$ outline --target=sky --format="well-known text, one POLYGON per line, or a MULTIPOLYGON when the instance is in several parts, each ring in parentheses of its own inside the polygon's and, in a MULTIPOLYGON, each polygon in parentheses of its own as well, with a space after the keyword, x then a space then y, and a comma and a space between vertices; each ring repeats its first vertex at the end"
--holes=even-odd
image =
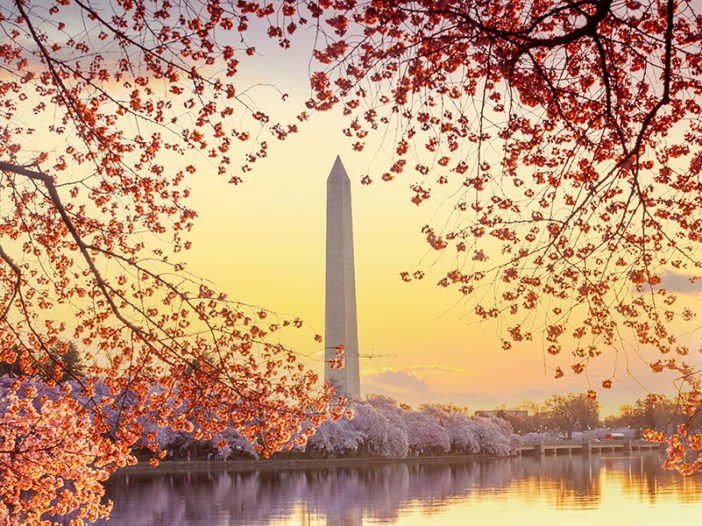
MULTIPOLYGON (((389 157, 382 145, 369 138, 369 146, 361 154, 351 151, 351 143, 341 132, 347 123, 339 112, 327 112, 300 126, 300 133, 282 142, 270 141, 269 157, 256 163, 241 185, 227 185, 225 179, 199 172, 192 184, 192 207, 200 214, 192 235, 193 247, 188 255, 190 271, 211 280, 232 299, 304 319, 306 331, 283 334, 283 342, 294 345, 309 367, 323 373, 322 348, 311 336, 324 331, 325 203, 326 179, 338 154, 351 178, 361 380, 362 394, 381 393, 412 405, 438 402, 465 405, 473 410, 515 405, 527 398, 539 403, 553 393, 582 392, 596 387, 604 415, 616 412, 620 405, 646 396, 647 391, 673 394, 673 375, 653 375, 636 353, 608 354, 583 375, 568 374, 557 381, 552 377, 555 364, 569 372, 569 361, 558 363, 547 360, 540 338, 528 346, 502 351, 500 324, 475 320, 470 300, 460 300, 458 291, 435 286, 437 281, 452 265, 451 257, 431 251, 419 229, 425 224, 439 224, 447 208, 452 206, 450 194, 438 192, 419 208, 410 202, 412 175, 401 176, 388 183, 379 180, 389 157), (403 283, 400 272, 419 268, 427 272, 427 280, 403 283), (615 370, 613 391, 598 390, 599 384, 615 370), (375 180, 371 185, 362 185, 359 180, 367 173, 375 180)), ((242 63, 238 80, 252 101, 271 114, 291 119, 304 109, 304 102, 309 96, 307 48, 284 52, 264 42, 257 42, 257 55, 242 63)), ((683 275, 664 278, 680 286, 684 303, 699 311, 699 286, 690 286, 683 275)))
MULTIPOLYGON (((673 377, 669 374, 652 375, 645 362, 646 350, 642 360, 634 351, 616 354, 608 351, 582 375, 569 374, 568 352, 558 361, 546 354, 543 339, 504 351, 499 340, 506 328, 497 321, 477 320, 472 313, 477 297, 462 298, 457 290, 438 287, 435 283, 457 264, 450 254, 432 251, 420 231, 425 224, 441 227, 452 207, 456 186, 434 187, 432 197, 419 206, 412 204, 410 185, 417 182, 410 170, 387 183, 379 180, 393 154, 381 135, 369 136, 364 152, 352 152, 351 141, 341 133, 347 122, 337 110, 314 116, 283 142, 268 138, 269 156, 257 162, 239 185, 228 184, 247 151, 242 143, 232 154, 232 172, 220 178, 206 156, 192 151, 173 161, 182 166, 195 162, 202 168, 186 181, 192 190, 190 204, 199 214, 190 238, 193 246, 185 255, 190 273, 208 279, 231 299, 304 320, 304 330, 286 330, 280 340, 296 349, 306 365, 322 374, 323 366, 322 344, 314 342, 314 334, 324 334, 324 308, 326 179, 338 154, 351 180, 361 381, 361 393, 386 394, 414 406, 424 403, 453 403, 473 410, 515 406, 525 399, 541 402, 553 393, 584 392, 614 374, 614 390, 598 390, 603 414, 615 413, 621 404, 631 403, 651 392, 674 394, 673 377), (403 283, 401 271, 425 270, 426 280, 403 283), (553 377, 558 364, 567 374, 557 381, 553 377), (375 180, 371 185, 360 184, 364 174, 375 180)), ((310 63, 312 31, 299 31, 292 50, 284 51, 254 30, 246 36, 257 51, 253 57, 242 57, 237 79, 238 97, 282 122, 294 122, 310 95, 309 74, 316 67, 310 63)), ((681 292, 678 306, 701 311, 702 281, 692 285, 685 277, 671 274, 662 277, 666 287, 681 292)), ((696 324, 681 336, 695 348, 700 347, 696 324)), ((62 138, 48 149, 42 135, 37 134, 38 148, 60 151, 62 138)), ((254 124, 252 117, 242 114, 243 128, 254 124)), ((539 325, 530 328, 538 336, 539 325)))

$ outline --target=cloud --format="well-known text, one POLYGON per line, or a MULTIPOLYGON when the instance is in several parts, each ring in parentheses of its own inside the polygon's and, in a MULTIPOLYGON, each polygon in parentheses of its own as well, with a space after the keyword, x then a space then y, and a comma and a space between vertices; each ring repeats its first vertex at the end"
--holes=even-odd
POLYGON ((366 392, 377 392, 372 389, 375 388, 380 391, 385 391, 380 394, 404 395, 415 395, 432 393, 428 384, 413 374, 404 370, 397 370, 387 369, 377 373, 363 375, 362 382, 366 392))
MULTIPOLYGON (((452 389, 448 386, 458 384, 450 376, 465 369, 430 364, 410 366, 403 368, 387 368, 371 372, 366 369, 361 376, 362 394, 378 394, 390 396, 399 403, 407 403, 416 408, 421 404, 448 403, 460 406, 466 406, 472 411, 483 409, 492 409, 504 404, 508 407, 515 407, 528 398, 540 404, 554 393, 584 392, 586 387, 580 388, 556 383, 540 388, 528 387, 521 389, 496 391, 474 385, 475 391, 452 389), (423 375, 421 371, 427 371, 427 376, 423 375)), ((638 386, 628 386, 624 385, 610 391, 601 391, 598 396, 602 406, 602 415, 615 414, 621 404, 633 404, 636 399, 644 397, 646 393, 638 386)), ((660 392, 668 392, 665 388, 660 392)), ((465 386, 471 386, 470 381, 465 386)), ((666 384, 660 387, 670 387, 666 384)))
POLYGON ((472 371, 462 368, 434 364, 428 365, 419 365, 404 367, 403 370, 407 371, 418 372, 445 373, 472 374, 472 371))
POLYGON ((363 367, 363 375, 374 375, 389 372, 403 372, 414 376, 430 374, 431 375, 438 375, 446 373, 451 374, 458 374, 462 375, 473 374, 473 371, 463 368, 438 364, 420 364, 416 365, 411 365, 400 367, 383 367, 379 369, 370 367, 363 367))
POLYGON ((430 364, 431 365, 419 365, 396 369, 386 368, 378 372, 370 372, 361 375, 361 386, 364 394, 381 394, 389 396, 400 402, 404 402, 414 406, 426 403, 450 403, 475 409, 493 408, 504 401, 501 397, 489 394, 470 392, 441 392, 432 387, 432 383, 443 387, 441 376, 445 380, 449 375, 471 373, 467 370, 455 367, 430 364), (427 373, 434 378, 431 383, 422 378, 417 373, 427 373))
POLYGON ((367 387, 364 391, 368 393, 386 394, 401 397, 434 396, 442 396, 440 393, 451 389, 451 385, 457 384, 457 379, 461 379, 460 383, 471 374, 470 370, 462 368, 437 364, 419 364, 399 368, 385 367, 379 370, 375 369, 364 368, 362 375, 362 384, 367 387))
POLYGON ((680 274, 668 271, 667 271, 659 275, 661 282, 654 286, 654 290, 659 290, 663 289, 671 293, 694 295, 702 294, 702 277, 680 274))
POLYGON ((677 274, 671 272, 667 272, 660 276, 661 282, 658 287, 674 293, 697 294, 702 293, 702 281, 699 277, 677 274))

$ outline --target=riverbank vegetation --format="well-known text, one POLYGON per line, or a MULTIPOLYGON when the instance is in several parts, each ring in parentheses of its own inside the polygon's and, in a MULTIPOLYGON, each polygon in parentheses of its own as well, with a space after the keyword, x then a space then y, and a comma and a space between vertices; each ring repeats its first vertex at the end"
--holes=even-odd
POLYGON ((609 432, 622 433, 631 438, 646 438, 646 429, 653 433, 674 434, 680 425, 688 425, 691 431, 702 430, 702 416, 698 415, 692 418, 684 412, 680 398, 671 398, 663 395, 651 394, 638 399, 631 404, 622 405, 616 414, 601 415, 599 403, 581 393, 572 393, 567 395, 554 394, 541 403, 526 400, 514 408, 508 408, 504 405, 493 410, 484 412, 507 420, 516 432, 523 437, 541 435, 547 442, 588 436, 601 439, 609 432))
MULTIPOLYGON (((339 418, 329 418, 320 424, 316 413, 310 412, 303 428, 285 444, 283 449, 293 455, 321 456, 334 455, 373 456, 400 458, 410 455, 441 454, 483 454, 505 456, 516 454, 521 441, 508 422, 501 418, 489 418, 470 416, 466 410, 456 410, 450 406, 424 405, 415 410, 401 407, 387 396, 372 395, 361 401, 350 401, 339 418)), ((183 420, 181 428, 175 429, 158 421, 150 411, 144 412, 134 423, 131 430, 135 435, 132 453, 157 465, 159 460, 206 458, 219 459, 258 458, 267 438, 264 432, 252 437, 245 436, 232 426, 208 434, 195 426, 194 419, 184 408, 173 407, 174 416, 183 420)), ((38 379, 23 382, 21 388, 17 388, 18 380, 8 376, 1 376, 0 383, 1 409, 5 409, 11 395, 25 401, 24 410, 40 410, 42 400, 55 403, 61 400, 63 392, 70 390, 75 407, 104 407, 104 398, 112 396, 104 381, 95 381, 90 395, 81 390, 79 385, 68 381, 59 387, 50 386, 38 379)), ((121 408, 114 406, 103 415, 106 426, 102 431, 107 440, 116 432, 121 408)), ((150 389, 154 398, 164 391, 158 384, 153 384, 150 389)), ((130 395, 120 398, 128 404, 130 395)))
MULTIPOLYGON (((316 414, 311 412, 297 435, 292 436, 276 456, 289 458, 368 457, 403 458, 411 456, 456 455, 478 455, 507 456, 517 454, 521 445, 565 440, 602 439, 612 431, 629 439, 642 438, 645 428, 657 432, 671 432, 685 417, 672 399, 651 396, 621 407, 619 414, 600 419, 599 404, 584 394, 554 395, 540 404, 527 400, 515 408, 501 407, 493 410, 472 412, 468 408, 447 404, 424 404, 415 408, 382 395, 370 395, 362 400, 348 401, 343 413, 318 423, 316 414)), ((194 420, 184 407, 172 407, 173 417, 183 420, 182 428, 175 429, 156 419, 152 411, 143 412, 135 421, 131 429, 134 435, 132 448, 123 453, 122 463, 141 461, 156 464, 160 461, 200 459, 227 460, 259 458, 266 438, 265 433, 248 438, 231 426, 209 433, 196 428, 194 420)), ((10 374, 0 376, 1 409, 8 410, 9 404, 19 403, 23 411, 33 411, 41 418, 41 402, 60 403, 62 393, 68 392, 75 408, 105 408, 104 399, 113 396, 103 380, 66 381, 49 386, 40 375, 20 383, 9 370, 10 374), (90 395, 80 388, 86 382, 93 386, 90 395)), ((113 404, 103 415, 106 425, 101 436, 109 443, 117 428, 120 411, 130 410, 113 404)), ((150 386, 150 396, 157 397, 164 392, 157 382, 150 386)), ((65 424, 71 429, 82 424, 77 416, 65 424)), ((127 405, 132 397, 128 393, 118 399, 127 405)), ((82 370, 83 364, 76 359, 76 366, 82 370)), ((76 440, 74 434, 62 440, 76 440)))

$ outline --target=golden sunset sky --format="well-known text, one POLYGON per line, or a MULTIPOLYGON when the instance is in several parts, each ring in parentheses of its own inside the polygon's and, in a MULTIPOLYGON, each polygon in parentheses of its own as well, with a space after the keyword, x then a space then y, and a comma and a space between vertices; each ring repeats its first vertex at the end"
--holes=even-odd
MULTIPOLYGON (((473 298, 461 299, 457 290, 437 288, 436 283, 455 264, 452 254, 431 251, 419 229, 427 223, 439 227, 453 204, 448 190, 434 189, 433 197, 418 207, 411 203, 409 186, 416 182, 412 169, 387 184, 379 176, 387 167, 389 154, 380 143, 383 136, 371 137, 363 153, 351 152, 351 141, 341 134, 347 122, 337 110, 314 117, 299 127, 301 132, 281 143, 271 138, 268 158, 258 162, 239 186, 226 184, 227 177, 208 176, 202 169, 191 183, 193 194, 191 204, 200 214, 191 238, 194 246, 187 255, 191 272, 210 279, 232 299, 303 318, 307 331, 283 334, 283 342, 295 345, 309 366, 322 373, 322 345, 313 341, 312 335, 324 332, 325 199, 326 179, 338 153, 351 179, 352 190, 361 380, 362 393, 383 393, 414 405, 426 402, 448 402, 469 406, 472 410, 515 405, 527 398, 540 402, 554 392, 579 392, 597 388, 604 415, 617 411, 620 404, 631 403, 647 394, 637 381, 653 392, 673 393, 672 375, 653 375, 636 352, 607 353, 583 375, 571 374, 567 355, 560 362, 546 356, 540 337, 530 345, 502 351, 499 339, 500 323, 478 321, 473 314, 473 298), (398 273, 419 268, 427 272, 426 280, 404 284, 398 273), (614 390, 605 392, 598 386, 616 370, 614 390), (553 367, 560 364, 567 375, 559 380, 553 379, 553 367), (368 173, 374 181, 372 185, 360 185, 360 178, 368 173)), ((237 81, 248 91, 238 91, 280 121, 293 120, 309 97, 309 51, 304 45, 286 53, 268 42, 256 42, 257 56, 243 61, 237 81)), ((691 288, 681 301, 699 311, 698 291, 691 288)), ((698 343, 700 334, 693 332, 687 338, 698 343)))
MULTIPOLYGON (((538 320, 529 328, 535 335, 534 342, 503 351, 500 340, 509 322, 480 320, 472 313, 479 296, 463 298, 456 289, 437 287, 436 282, 459 265, 453 252, 431 250, 420 230, 428 223, 440 231, 454 205, 462 180, 443 186, 432 185, 432 197, 419 206, 412 204, 410 185, 419 182, 412 167, 422 152, 408 154, 408 169, 389 183, 380 179, 394 153, 392 132, 370 134, 364 152, 352 152, 351 141, 341 133, 348 123, 340 111, 332 110, 299 124, 299 133, 281 142, 263 132, 261 137, 269 143, 268 157, 255 163, 252 173, 239 173, 249 144, 237 144, 230 173, 221 177, 206 154, 189 150, 184 157, 173 157, 169 169, 177 170, 189 164, 197 164, 200 170, 186 181, 192 191, 190 205, 199 215, 191 235, 192 249, 183 255, 192 274, 208 279, 231 299, 304 320, 305 330, 283 332, 280 340, 298 351, 307 365, 322 374, 323 368, 322 344, 314 342, 314 334, 324 334, 324 308, 326 179, 338 154, 351 178, 362 393, 384 393, 410 404, 449 402, 475 410, 516 405, 526 398, 540 403, 554 392, 580 392, 596 388, 605 415, 652 392, 674 394, 674 375, 652 373, 645 362, 659 359, 647 349, 638 350, 625 341, 620 352, 602 349, 604 355, 581 375, 572 374, 569 348, 555 358, 546 354, 538 320), (404 284, 399 272, 425 270, 426 279, 404 284), (614 390, 599 389, 602 380, 614 377, 614 390), (553 379, 555 366, 560 366, 567 374, 559 380, 553 379), (226 182, 233 175, 243 176, 243 183, 236 186, 226 182), (374 180, 371 185, 361 185, 361 178, 367 174, 374 180)), ((295 122, 310 95, 309 73, 321 68, 310 61, 315 28, 298 31, 292 50, 283 50, 252 27, 240 48, 257 47, 252 58, 241 53, 237 97, 251 108, 260 109, 281 123, 295 122)), ((681 293, 676 307, 701 311, 702 287, 690 284, 685 276, 663 275, 664 285, 681 293)), ((26 151, 61 151, 65 146, 63 137, 37 133, 26 151)), ((697 321, 679 329, 680 344, 699 349, 700 333, 697 321)), ((243 129, 255 130, 257 121, 235 104, 243 129)), ((29 110, 25 119, 36 120, 29 110)))

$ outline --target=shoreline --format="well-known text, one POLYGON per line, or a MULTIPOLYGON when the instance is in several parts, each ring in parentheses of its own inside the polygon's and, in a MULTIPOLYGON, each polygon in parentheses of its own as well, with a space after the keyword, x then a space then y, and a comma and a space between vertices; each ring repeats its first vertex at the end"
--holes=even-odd
POLYGON ((160 462, 158 466, 151 466, 148 461, 141 461, 134 465, 118 468, 109 476, 126 474, 145 475, 158 475, 195 472, 222 471, 240 472, 261 471, 322 469, 364 467, 371 467, 392 464, 464 464, 470 462, 481 462, 490 460, 503 459, 522 458, 523 454, 507 456, 473 454, 466 455, 409 456, 403 458, 369 457, 302 458, 215 460, 165 460, 160 462))
POLYGON ((227 471, 288 470, 320 469, 377 466, 402 463, 415 464, 447 464, 513 458, 519 458, 519 456, 463 455, 447 455, 443 456, 428 456, 397 458, 363 457, 343 458, 287 459, 216 460, 201 460, 189 461, 185 460, 165 461, 160 462, 158 466, 151 466, 146 460, 131 466, 126 466, 115 471, 110 475, 135 474, 169 474, 190 472, 227 471))

